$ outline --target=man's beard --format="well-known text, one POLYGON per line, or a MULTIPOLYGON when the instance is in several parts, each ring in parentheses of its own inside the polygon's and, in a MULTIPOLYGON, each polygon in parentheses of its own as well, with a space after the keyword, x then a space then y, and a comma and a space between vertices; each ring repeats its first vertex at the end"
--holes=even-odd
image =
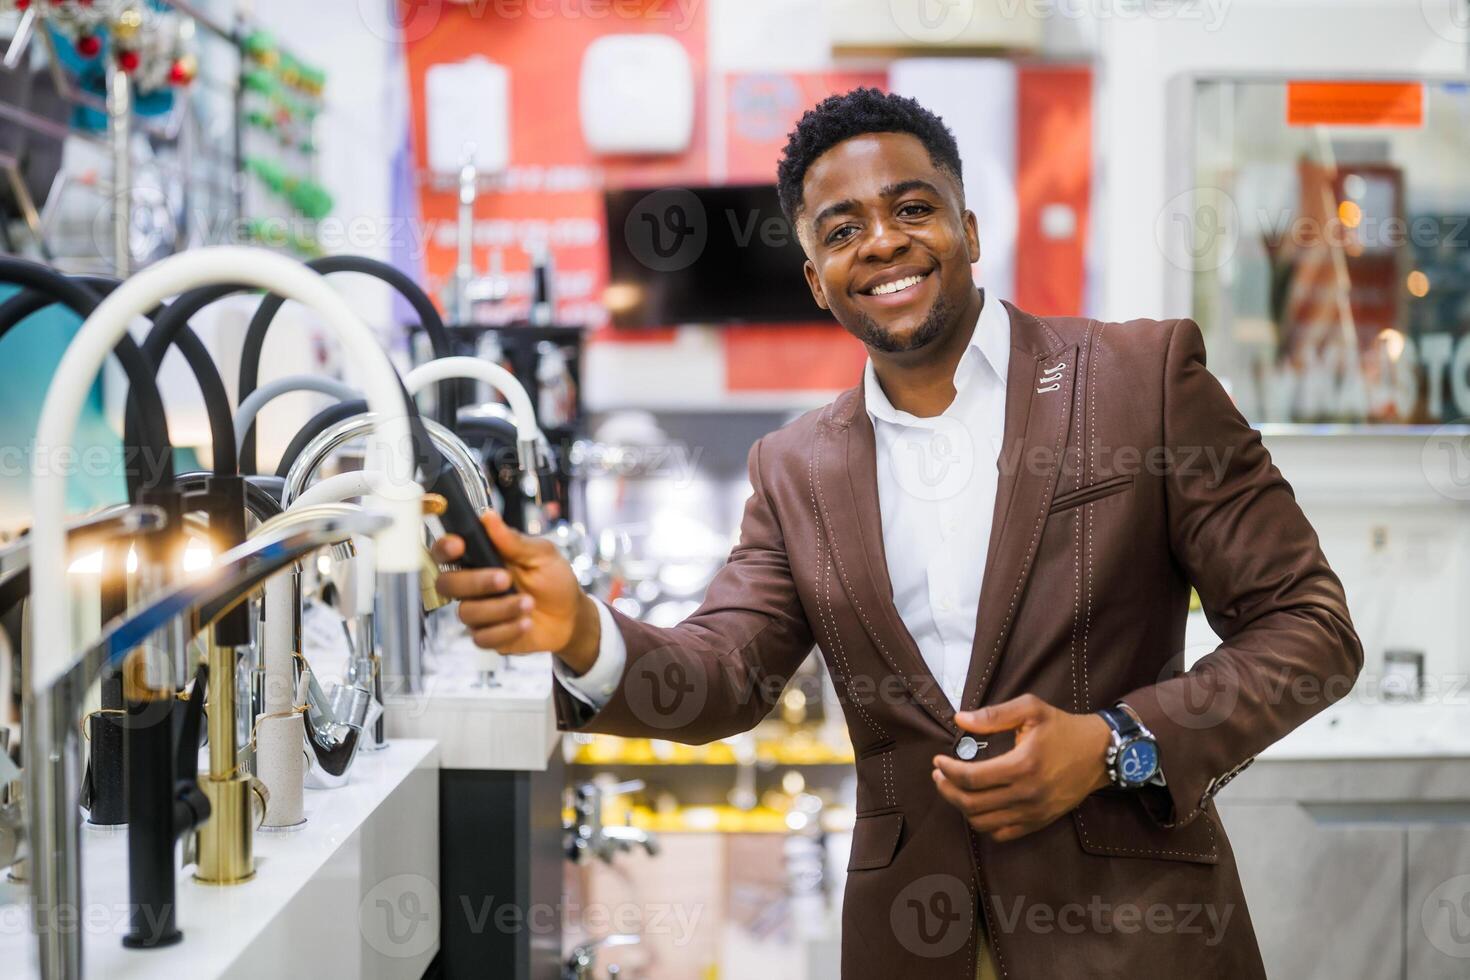
POLYGON ((942 293, 932 305, 925 318, 914 331, 905 338, 896 338, 886 332, 866 313, 858 313, 857 336, 869 348, 886 353, 901 353, 921 349, 944 334, 951 318, 952 308, 942 293))

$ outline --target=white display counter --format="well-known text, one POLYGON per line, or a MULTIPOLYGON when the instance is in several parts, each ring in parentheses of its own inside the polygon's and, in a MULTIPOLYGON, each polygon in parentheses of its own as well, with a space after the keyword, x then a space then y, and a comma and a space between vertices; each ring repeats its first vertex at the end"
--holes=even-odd
MULTIPOLYGON (((126 831, 83 826, 84 963, 87 977, 128 978, 180 977, 195 980, 214 978, 303 977, 420 978, 439 948, 438 747, 434 741, 399 739, 380 752, 359 752, 345 787, 305 791, 307 822, 297 830, 258 832, 255 839, 257 873, 253 879, 231 887, 196 883, 190 867, 179 872, 178 919, 184 941, 164 949, 128 950, 120 944, 127 927, 126 831)), ((37 977, 36 948, 23 886, 0 885, 0 973, 9 978, 37 977)))
POLYGON ((434 672, 425 677, 421 693, 386 696, 385 728, 389 738, 433 739, 440 745, 440 767, 452 770, 545 772, 552 753, 561 747, 553 700, 552 654, 542 653, 506 657, 477 650, 467 639, 434 659, 434 672), (493 685, 486 683, 482 671, 493 665, 496 671, 493 685))

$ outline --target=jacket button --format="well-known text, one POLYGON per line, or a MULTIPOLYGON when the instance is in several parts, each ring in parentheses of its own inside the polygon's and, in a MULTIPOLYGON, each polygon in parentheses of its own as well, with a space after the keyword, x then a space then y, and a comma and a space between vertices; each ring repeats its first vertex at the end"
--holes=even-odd
POLYGON ((955 756, 964 761, 970 761, 977 757, 980 749, 985 747, 988 743, 978 741, 970 735, 965 735, 959 739, 955 747, 955 756))

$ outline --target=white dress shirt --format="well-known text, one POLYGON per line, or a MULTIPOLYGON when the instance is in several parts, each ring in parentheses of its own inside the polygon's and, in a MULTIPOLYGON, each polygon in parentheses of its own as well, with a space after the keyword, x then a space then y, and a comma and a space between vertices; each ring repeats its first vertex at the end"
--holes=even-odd
MULTIPOLYGON (((999 300, 987 297, 969 344, 955 371, 955 400, 937 417, 921 418, 896 409, 884 393, 870 360, 864 374, 865 401, 875 430, 877 483, 884 549, 895 605, 930 671, 956 709, 960 703, 970 661, 994 507, 1003 430, 1011 330, 1008 312, 999 300)), ((556 661, 557 676, 567 689, 596 709, 607 703, 616 689, 626 662, 626 647, 609 611, 599 602, 601 641, 597 662, 578 678, 556 661)))

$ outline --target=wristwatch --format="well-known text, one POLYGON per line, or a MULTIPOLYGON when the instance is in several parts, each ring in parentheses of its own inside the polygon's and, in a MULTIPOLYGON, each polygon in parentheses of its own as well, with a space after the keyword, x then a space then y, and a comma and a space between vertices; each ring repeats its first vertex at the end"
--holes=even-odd
POLYGON ((1159 781, 1160 769, 1158 747, 1154 736, 1129 709, 1121 703, 1113 707, 1101 709, 1098 713, 1109 726, 1112 740, 1105 757, 1107 774, 1114 787, 1126 790, 1134 790, 1159 781))

